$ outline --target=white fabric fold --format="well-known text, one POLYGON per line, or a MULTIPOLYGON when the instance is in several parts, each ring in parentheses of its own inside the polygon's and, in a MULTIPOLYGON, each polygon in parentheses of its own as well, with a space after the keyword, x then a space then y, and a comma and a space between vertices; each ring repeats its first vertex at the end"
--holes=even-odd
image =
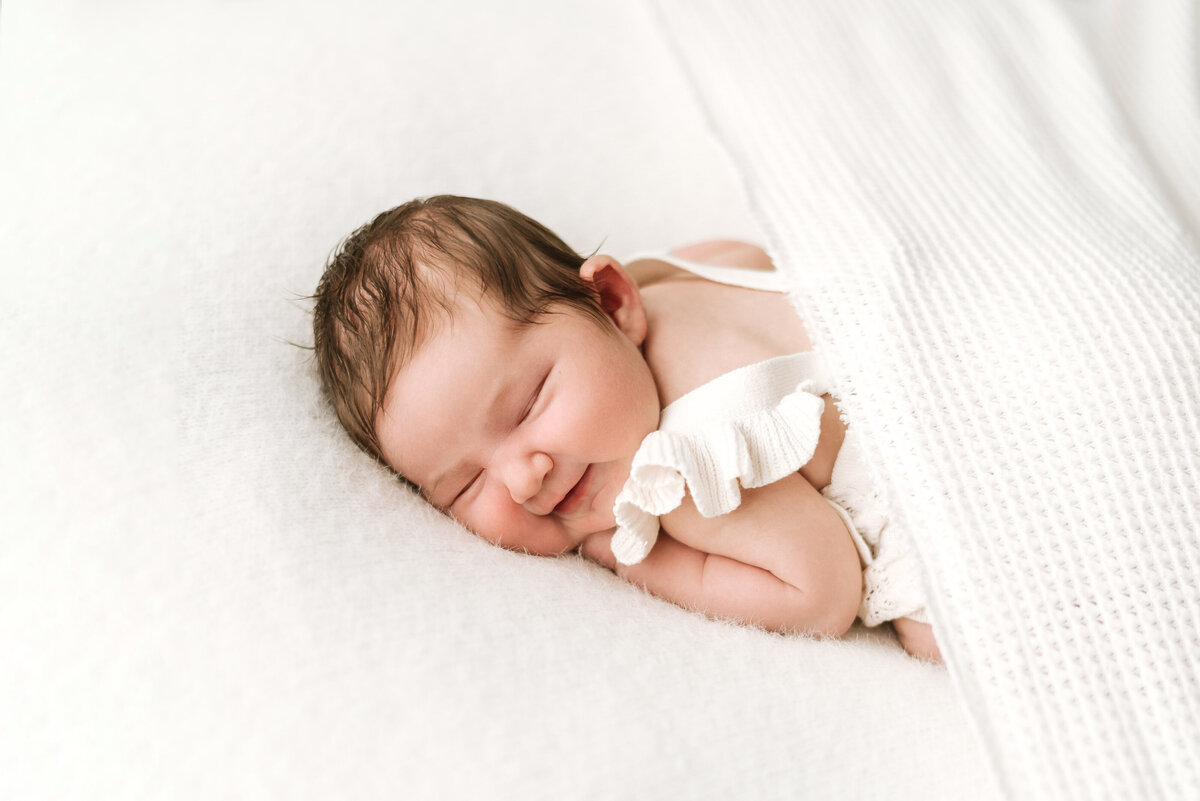
POLYGON ((664 410, 659 429, 646 437, 634 457, 631 474, 614 504, 617 529, 610 546, 619 563, 630 565, 642 562, 657 540, 660 516, 677 508, 688 493, 702 516, 713 517, 731 512, 739 506, 742 488, 762 487, 796 471, 811 459, 818 442, 826 388, 818 358, 813 353, 797 353, 753 364, 725 374, 681 397, 664 410))

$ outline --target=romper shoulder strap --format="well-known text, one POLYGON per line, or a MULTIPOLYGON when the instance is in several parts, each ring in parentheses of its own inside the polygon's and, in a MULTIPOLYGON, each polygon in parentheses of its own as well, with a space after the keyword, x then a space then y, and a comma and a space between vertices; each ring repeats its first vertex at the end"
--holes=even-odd
POLYGON ((784 275, 777 270, 767 271, 738 267, 699 263, 678 257, 663 250, 653 250, 636 253, 625 261, 630 262, 642 259, 654 259, 666 262, 695 275, 717 283, 752 289, 781 293, 786 293, 789 288, 784 275))

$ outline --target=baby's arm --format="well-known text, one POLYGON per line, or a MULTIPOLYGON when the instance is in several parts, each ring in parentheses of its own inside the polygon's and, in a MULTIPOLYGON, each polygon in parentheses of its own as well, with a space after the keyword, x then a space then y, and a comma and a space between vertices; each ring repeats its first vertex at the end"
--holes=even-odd
POLYGON ((678 509, 661 518, 663 532, 644 562, 631 566, 617 565, 608 546, 612 534, 594 535, 584 542, 583 554, 615 570, 617 574, 667 600, 708 615, 758 625, 773 631, 800 631, 829 636, 841 636, 854 621, 862 594, 861 569, 856 549, 840 518, 823 498, 801 475, 794 474, 765 487, 742 491, 742 505, 732 513, 714 518, 702 518, 689 497, 678 509))

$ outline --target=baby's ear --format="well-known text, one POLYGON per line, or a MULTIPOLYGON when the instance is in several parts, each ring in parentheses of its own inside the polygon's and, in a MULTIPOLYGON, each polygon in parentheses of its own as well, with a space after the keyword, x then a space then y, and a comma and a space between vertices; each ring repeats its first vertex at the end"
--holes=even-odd
POLYGON ((587 259, 580 268, 580 277, 597 290, 602 310, 634 344, 639 346, 644 342, 647 331, 646 317, 637 283, 617 260, 605 255, 596 255, 587 259))

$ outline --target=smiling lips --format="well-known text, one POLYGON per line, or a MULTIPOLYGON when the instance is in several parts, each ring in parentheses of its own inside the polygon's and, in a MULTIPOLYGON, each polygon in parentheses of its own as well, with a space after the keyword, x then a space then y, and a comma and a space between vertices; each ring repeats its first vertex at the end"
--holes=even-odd
POLYGON ((552 514, 561 515, 567 515, 577 510, 584 500, 586 500, 590 482, 590 477, 592 466, 589 465, 575 485, 552 510, 552 514))

